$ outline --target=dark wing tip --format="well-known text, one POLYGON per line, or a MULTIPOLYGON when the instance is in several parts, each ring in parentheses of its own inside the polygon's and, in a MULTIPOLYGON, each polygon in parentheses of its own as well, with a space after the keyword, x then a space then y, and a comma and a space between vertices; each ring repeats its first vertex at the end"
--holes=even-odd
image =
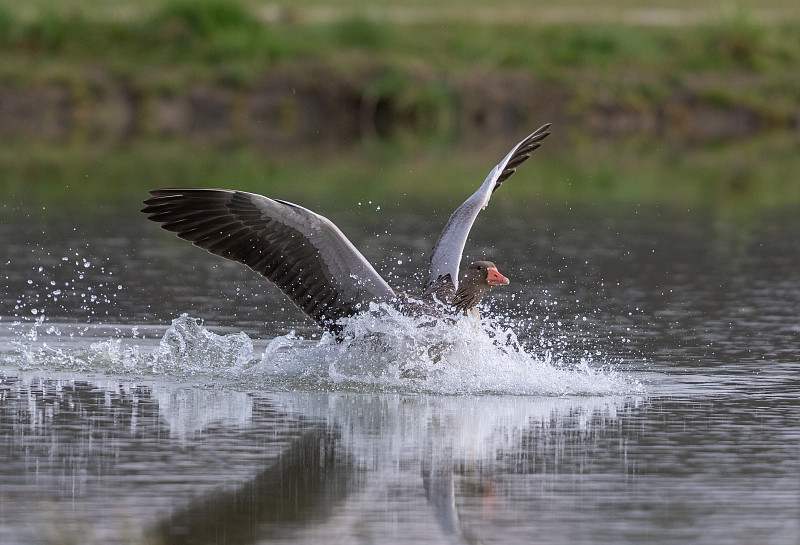
POLYGON ((496 181, 491 193, 498 189, 503 182, 516 172, 517 167, 527 160, 531 156, 532 152, 539 148, 542 142, 551 133, 547 130, 551 127, 551 123, 546 123, 529 135, 518 144, 514 153, 509 159, 505 167, 496 181))
POLYGON ((211 188, 160 188, 148 190, 149 197, 142 202, 146 207, 140 210, 142 213, 149 214, 156 212, 158 207, 162 205, 169 204, 179 199, 183 201, 201 199, 207 199, 210 197, 214 197, 218 199, 224 196, 226 197, 232 195, 237 192, 232 190, 211 188))

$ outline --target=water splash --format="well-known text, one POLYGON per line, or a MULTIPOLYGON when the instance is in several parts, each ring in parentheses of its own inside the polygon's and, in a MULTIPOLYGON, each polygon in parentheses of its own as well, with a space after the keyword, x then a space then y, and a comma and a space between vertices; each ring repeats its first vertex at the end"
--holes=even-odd
POLYGON ((592 361, 585 357, 573 362, 565 362, 549 348, 540 350, 520 342, 514 330, 490 319, 478 323, 468 318, 434 322, 429 319, 404 316, 388 306, 373 306, 371 311, 346 320, 342 343, 326 337, 314 345, 296 343, 291 336, 275 338, 265 351, 260 362, 249 371, 252 379, 275 383, 287 388, 310 387, 332 390, 351 389, 358 391, 406 391, 450 394, 599 395, 641 393, 642 385, 613 368, 609 363, 592 361))
MULTIPOLYGON (((88 250, 88 246, 83 249, 69 249, 67 254, 59 258, 41 249, 37 249, 41 254, 39 263, 30 270, 21 290, 15 300, 9 297, 9 302, 13 301, 13 308, 4 309, 10 317, 16 320, 23 320, 57 312, 65 313, 71 316, 90 317, 108 316, 124 288, 116 279, 113 268, 108 258, 93 256, 88 250)), ((10 268, 10 261, 4 264, 10 268)), ((7 283, 4 289, 10 289, 7 283)))
POLYGON ((621 395, 644 392, 642 385, 606 362, 583 357, 575 361, 566 361, 550 347, 525 346, 511 327, 489 319, 479 323, 467 318, 435 321, 404 316, 386 305, 373 305, 370 311, 346 320, 341 342, 326 334, 314 341, 304 339, 292 333, 266 341, 254 341, 244 333, 218 334, 207 329, 200 320, 182 314, 165 330, 156 344, 133 335, 90 339, 75 344, 65 343, 58 345, 49 340, 51 328, 42 333, 42 316, 16 343, 16 355, 3 358, 21 369, 43 368, 199 379, 270 391, 305 390, 458 394, 581 395, 621 395))
POLYGON ((203 322, 185 314, 173 321, 169 328, 153 326, 134 326, 130 327, 70 324, 46 325, 46 316, 41 315, 34 321, 16 322, 0 331, 0 364, 11 365, 23 370, 42 369, 69 371, 116 373, 131 375, 186 377, 197 375, 213 377, 231 373, 258 359, 254 354, 252 340, 244 333, 219 335, 204 327, 203 322), (12 341, 1 341, 11 336, 12 341), (153 336, 161 339, 154 343, 153 336))

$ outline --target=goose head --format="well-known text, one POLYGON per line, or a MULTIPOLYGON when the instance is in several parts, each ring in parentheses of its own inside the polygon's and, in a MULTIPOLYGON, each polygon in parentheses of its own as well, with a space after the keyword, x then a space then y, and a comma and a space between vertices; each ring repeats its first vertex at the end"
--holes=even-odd
POLYGON ((479 302, 483 295, 493 287, 503 285, 509 285, 509 279, 501 274, 494 263, 487 261, 475 261, 468 266, 460 282, 456 293, 455 306, 458 311, 469 312, 471 313, 479 302))

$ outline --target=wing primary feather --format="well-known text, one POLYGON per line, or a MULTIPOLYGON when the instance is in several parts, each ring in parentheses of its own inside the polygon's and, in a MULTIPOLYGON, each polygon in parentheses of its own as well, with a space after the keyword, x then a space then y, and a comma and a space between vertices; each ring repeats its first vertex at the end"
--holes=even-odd
MULTIPOLYGON (((522 140, 509 154, 506 159, 505 164, 500 173, 492 189, 492 193, 498 189, 503 182, 516 172, 517 167, 528 159, 534 151, 540 147, 542 142, 550 133, 548 130, 552 124, 549 123, 542 126, 522 140)), ((498 167, 503 164, 502 161, 498 167)))
POLYGON ((394 297, 395 293, 338 228, 326 218, 295 204, 245 192, 220 189, 154 189, 144 203, 142 212, 165 229, 216 255, 244 264, 271 280, 300 308, 316 321, 328 329, 337 330, 336 321, 368 302, 386 300, 394 297))
POLYGON ((533 151, 540 147, 543 140, 550 134, 548 130, 552 126, 548 123, 542 126, 515 145, 502 160, 492 170, 477 191, 470 196, 450 217, 432 250, 425 286, 426 290, 441 278, 449 274, 453 282, 454 289, 458 287, 459 267, 466 241, 473 224, 479 213, 488 203, 492 195, 516 170, 522 163, 528 159, 533 151))

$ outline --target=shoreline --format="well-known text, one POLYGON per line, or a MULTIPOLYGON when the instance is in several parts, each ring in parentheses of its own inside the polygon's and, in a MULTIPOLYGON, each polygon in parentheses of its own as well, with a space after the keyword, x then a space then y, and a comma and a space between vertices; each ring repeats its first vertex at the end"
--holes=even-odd
POLYGON ((398 131, 460 135, 514 133, 546 120, 598 137, 623 138, 634 136, 657 137, 680 143, 737 140, 772 131, 799 132, 800 109, 776 108, 715 96, 711 86, 677 86, 650 100, 624 100, 604 92, 588 98, 560 83, 546 82, 523 70, 475 70, 464 74, 402 73, 378 64, 355 75, 342 73, 333 66, 316 63, 294 63, 266 71, 248 86, 234 85, 199 80, 168 90, 145 87, 96 67, 86 68, 83 74, 73 74, 72 82, 23 84, 0 83, 0 137, 7 139, 65 140, 77 134, 100 139, 124 140, 134 137, 190 137, 218 143, 253 142, 290 146, 313 140, 350 141, 368 137, 387 137, 398 131), (404 80, 396 90, 383 93, 374 91, 388 73, 404 80))
POLYGON ((82 13, 42 13, 30 20, 0 4, 0 135, 4 139, 64 139, 72 136, 125 139, 135 136, 187 136, 222 142, 254 141, 289 145, 311 139, 351 140, 403 131, 456 135, 505 133, 550 120, 596 137, 651 135, 679 142, 713 142, 739 139, 770 131, 798 132, 800 125, 800 84, 794 76, 800 61, 799 23, 790 17, 781 24, 764 23, 757 10, 735 9, 716 22, 680 26, 640 26, 603 22, 494 22, 468 21, 464 19, 397 22, 352 4, 329 22, 302 22, 314 8, 278 6, 274 23, 253 5, 218 2, 188 3, 170 0, 121 21, 82 13))

